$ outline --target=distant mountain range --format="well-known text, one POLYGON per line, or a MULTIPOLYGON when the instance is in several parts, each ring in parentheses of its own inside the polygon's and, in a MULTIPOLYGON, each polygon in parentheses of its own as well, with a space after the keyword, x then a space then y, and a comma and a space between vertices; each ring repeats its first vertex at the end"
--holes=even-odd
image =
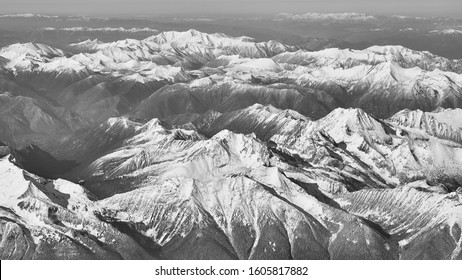
POLYGON ((428 51, 447 58, 458 59, 462 58, 462 18, 422 17, 373 15, 360 13, 311 13, 291 14, 283 13, 271 16, 227 16, 207 16, 185 17, 161 15, 130 18, 126 17, 113 18, 103 17, 67 16, 32 14, 8 14, 0 15, 1 32, 0 47, 16 43, 37 42, 60 48, 81 41, 98 39, 104 42, 111 42, 128 38, 141 40, 153 34, 172 30, 186 31, 192 28, 208 33, 223 33, 233 36, 249 36, 260 42, 275 40, 285 44, 297 45, 307 50, 319 50, 330 47, 362 49, 377 45, 398 45, 421 51, 428 51))

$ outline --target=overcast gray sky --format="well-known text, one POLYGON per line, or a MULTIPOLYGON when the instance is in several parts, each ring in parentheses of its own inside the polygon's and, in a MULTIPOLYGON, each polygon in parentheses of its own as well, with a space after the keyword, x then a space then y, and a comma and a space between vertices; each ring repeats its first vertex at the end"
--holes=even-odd
POLYGON ((379 14, 390 14, 409 15, 462 17, 462 0, 278 0, 158 0, 0 0, 0 13, 51 13, 84 14, 126 15, 169 14, 215 14, 273 14, 281 12, 297 13, 316 12, 359 12, 379 14))

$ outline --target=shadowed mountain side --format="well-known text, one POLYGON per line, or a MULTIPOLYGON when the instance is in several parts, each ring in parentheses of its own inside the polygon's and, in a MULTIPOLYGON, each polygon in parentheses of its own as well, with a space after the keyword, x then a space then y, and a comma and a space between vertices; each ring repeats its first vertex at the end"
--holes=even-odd
POLYGON ((53 179, 57 179, 77 166, 76 162, 69 160, 59 160, 55 159, 52 155, 42 150, 38 146, 30 145, 21 150, 15 150, 13 154, 16 160, 16 163, 29 172, 33 173, 45 178, 53 179))

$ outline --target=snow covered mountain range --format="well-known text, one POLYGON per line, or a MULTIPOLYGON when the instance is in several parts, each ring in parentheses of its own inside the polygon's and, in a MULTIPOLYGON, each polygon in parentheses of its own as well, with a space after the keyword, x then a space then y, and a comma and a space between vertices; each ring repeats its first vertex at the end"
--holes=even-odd
MULTIPOLYGON (((393 45, 371 47, 361 50, 329 48, 314 52, 275 41, 258 42, 248 36, 234 37, 219 33, 210 34, 191 29, 183 32, 169 31, 145 38, 106 42, 91 40, 74 43, 62 49, 36 43, 12 44, 0 50, 0 259, 462 259, 462 61, 393 45)), ((310 14, 299 17, 285 14, 278 17, 300 21, 321 21, 330 19, 310 14)), ((373 20, 365 15, 345 14, 343 20, 373 20)))

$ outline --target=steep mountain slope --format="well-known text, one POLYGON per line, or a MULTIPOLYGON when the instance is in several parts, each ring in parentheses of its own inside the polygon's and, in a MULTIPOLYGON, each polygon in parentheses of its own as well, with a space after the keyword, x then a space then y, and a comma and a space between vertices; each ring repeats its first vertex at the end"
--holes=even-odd
POLYGON ((405 128, 406 129, 414 129, 414 131, 420 130, 425 132, 427 134, 438 138, 452 141, 458 143, 462 143, 462 123, 461 119, 462 113, 462 109, 439 109, 432 112, 425 112, 418 110, 414 111, 404 110, 398 113, 389 119, 389 121, 405 128))
POLYGON ((314 52, 308 52, 301 50, 294 53, 283 53, 274 57, 275 61, 281 63, 287 63, 305 66, 313 66, 322 67, 329 66, 333 68, 351 68, 362 64, 371 65, 375 65, 386 62, 393 62, 404 68, 418 67, 425 70, 430 71, 437 69, 458 73, 462 72, 460 60, 451 60, 426 52, 415 51, 401 46, 373 46, 363 50, 340 49, 336 48, 326 49, 314 52))
POLYGON ((402 188, 394 190, 366 190, 343 195, 339 198, 345 206, 345 210, 371 220, 384 227, 386 231, 401 238, 399 245, 404 248, 401 258, 406 259, 462 259, 460 236, 462 207, 461 200, 454 193, 446 195, 439 195, 418 191, 413 188, 402 188), (400 215, 403 211, 407 215, 400 215), (420 233, 415 234, 416 230, 420 233))
POLYGON ((0 228, 1 234, 0 259, 87 259, 156 258, 155 252, 149 252, 147 247, 143 248, 130 236, 119 231, 108 223, 101 222, 93 213, 96 206, 89 198, 86 191, 80 186, 64 180, 50 181, 24 171, 10 162, 14 158, 6 156, 0 159, 0 171, 2 175, 0 182, 0 228))
POLYGON ((279 108, 296 110, 303 114, 315 117, 319 117, 323 116, 340 104, 333 97, 326 93, 319 93, 312 90, 294 86, 281 84, 267 85, 252 85, 247 83, 237 82, 228 82, 219 80, 215 81, 211 78, 207 78, 200 85, 191 84, 187 85, 181 84, 171 86, 167 86, 155 92, 129 114, 134 118, 141 120, 148 120, 154 117, 159 118, 163 118, 185 114, 203 113, 209 110, 213 110, 221 112, 231 111, 244 108, 257 103, 262 104, 270 104, 279 108))
POLYGON ((380 117, 386 118, 403 109, 407 108, 412 110, 419 109, 431 111, 439 107, 450 108, 461 108, 461 76, 452 72, 443 72, 438 69, 428 72, 417 67, 411 68, 403 68, 395 62, 384 62, 374 65, 360 65, 345 69, 341 67, 337 68, 325 67, 314 71, 310 68, 299 67, 289 76, 299 85, 327 91, 344 91, 350 98, 349 106, 361 108, 380 117))
POLYGON ((49 142, 69 135, 73 132, 87 125, 78 115, 61 107, 54 107, 42 101, 27 97, 17 96, 13 96, 8 93, 0 94, 0 140, 8 144, 17 148, 21 148, 30 144, 43 145, 49 142))
MULTIPOLYGON (((115 119, 111 121, 113 131, 118 132, 111 150, 82 164, 87 167, 77 172, 85 187, 97 193, 102 208, 98 214, 103 220, 134 224, 137 232, 149 238, 161 246, 165 258, 259 258, 332 258, 337 259, 366 258, 460 258, 459 242, 452 229, 459 227, 460 203, 454 193, 442 195, 431 192, 431 187, 425 188, 425 182, 403 176, 417 172, 423 176, 429 172, 421 168, 433 168, 433 164, 414 166, 411 160, 405 161, 393 155, 387 164, 400 164, 398 174, 379 173, 386 169, 379 160, 374 167, 371 162, 376 157, 383 142, 398 142, 393 145, 407 147, 411 145, 424 149, 419 143, 400 143, 410 140, 382 121, 374 119, 360 110, 335 110, 325 118, 314 122, 292 111, 282 111, 272 107, 255 105, 247 109, 219 115, 208 125, 211 132, 214 128, 220 131, 208 140, 194 131, 170 128, 155 119, 143 125, 115 119), (398 204, 401 199, 410 199, 409 207, 417 207, 424 200, 429 202, 416 211, 425 217, 399 224, 362 212, 376 205, 375 192, 382 193, 398 204), (422 245, 422 238, 447 244, 437 253, 422 245), (407 180, 415 181, 410 191, 390 190, 407 180), (364 207, 354 196, 367 191, 362 189, 371 189, 364 207), (256 131, 256 135, 246 135, 230 133, 226 128, 256 131), (406 227, 401 231, 395 230, 394 224, 406 227), (256 136, 272 143, 270 148, 256 136), (446 230, 436 233, 440 226, 445 226, 446 230), (360 190, 350 195, 349 190, 360 190), (381 192, 377 188, 386 188, 381 192)), ((385 203, 377 213, 389 213, 399 219, 407 219, 404 214, 412 210, 402 210, 385 203)), ((458 148, 453 143, 447 146, 456 154, 458 148)), ((446 166, 443 172, 450 177, 454 176, 446 166)), ((430 152, 430 157, 439 156, 430 152)))
POLYGON ((194 133, 181 130, 166 130, 157 122, 152 121, 140 128, 139 134, 125 141, 123 146, 95 160, 82 172, 78 172, 85 181, 85 188, 97 191, 97 195, 110 198, 100 201, 106 209, 100 214, 108 219, 136 224, 139 231, 165 247, 166 257, 172 258, 181 252, 181 258, 277 258, 329 258, 329 246, 334 246, 332 253, 342 257, 353 257, 347 249, 337 248, 337 239, 328 242, 330 233, 335 233, 340 229, 332 223, 332 219, 340 224, 369 236, 379 251, 375 253, 352 244, 350 249, 357 251, 355 258, 392 258, 394 253, 387 252, 384 237, 353 216, 349 216, 329 205, 329 199, 315 189, 306 191, 286 177, 279 169, 286 165, 278 163, 278 157, 255 138, 223 131, 207 141, 194 133), (316 246, 316 252, 299 251, 298 246, 316 246), (193 254, 182 247, 198 245, 193 254), (239 236, 249 237, 248 244, 241 244, 239 236), (328 204, 319 203, 310 193, 319 197, 328 204), (327 219, 323 226, 311 215, 316 215, 317 219, 327 219), (191 237, 199 233, 201 237, 192 243, 191 237), (330 209, 331 214, 325 214, 323 208, 330 209), (246 221, 255 221, 250 228, 246 221), (305 232, 304 228, 311 228, 312 233, 305 232), (177 248, 172 253, 170 247, 177 248), (242 201, 245 196, 249 202, 242 201), (213 243, 219 243, 219 249, 213 243))
MULTIPOLYGON (((460 128, 434 119, 431 124, 426 123, 416 128, 413 124, 407 125, 412 119, 403 113, 399 113, 386 121, 374 118, 360 109, 337 109, 318 121, 311 121, 295 112, 288 110, 282 111, 275 108, 255 105, 246 109, 222 114, 205 124, 201 116, 192 122, 206 135, 212 135, 223 129, 227 129, 241 133, 255 133, 258 137, 275 145, 279 148, 287 150, 312 164, 332 166, 337 160, 335 167, 343 169, 343 173, 350 167, 356 168, 355 173, 360 170, 366 174, 373 174, 372 179, 378 187, 384 183, 398 185, 421 178, 446 184, 455 190, 460 183, 460 154, 461 150, 460 137, 460 128), (333 146, 328 153, 322 153, 327 144, 333 146)), ((407 111, 412 116, 420 111, 407 111)), ((427 115, 439 115, 436 111, 427 115)), ((459 110, 451 110, 456 114, 459 110)), ((370 185, 371 181, 364 181, 370 185)))

